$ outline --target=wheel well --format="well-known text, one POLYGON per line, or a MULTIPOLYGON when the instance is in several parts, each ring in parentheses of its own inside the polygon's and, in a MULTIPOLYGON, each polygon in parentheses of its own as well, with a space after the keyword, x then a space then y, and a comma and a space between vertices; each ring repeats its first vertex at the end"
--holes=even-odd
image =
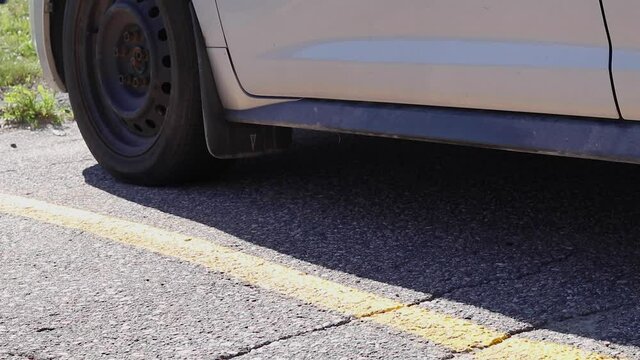
POLYGON ((53 7, 50 17, 50 30, 51 48, 55 63, 56 70, 65 84, 63 51, 63 37, 64 19, 67 0, 55 0, 51 2, 53 7))

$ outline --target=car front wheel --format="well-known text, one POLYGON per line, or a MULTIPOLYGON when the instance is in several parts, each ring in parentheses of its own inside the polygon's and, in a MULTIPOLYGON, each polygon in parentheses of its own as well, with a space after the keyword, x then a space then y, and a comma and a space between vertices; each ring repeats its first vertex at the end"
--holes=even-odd
POLYGON ((187 1, 163 0, 68 0, 66 9, 64 31, 64 59, 67 88, 79 128, 90 150, 100 164, 117 178, 129 182, 146 185, 159 185, 184 181, 207 170, 225 167, 221 160, 215 160, 208 154, 203 125, 196 46, 193 34, 193 25, 187 1))

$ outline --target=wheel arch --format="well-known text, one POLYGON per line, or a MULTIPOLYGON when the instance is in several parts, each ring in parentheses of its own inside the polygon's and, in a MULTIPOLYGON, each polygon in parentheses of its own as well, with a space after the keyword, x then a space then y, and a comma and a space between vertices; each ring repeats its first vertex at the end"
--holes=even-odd
POLYGON ((43 72, 44 79, 50 86, 60 91, 66 92, 66 87, 64 73, 64 66, 62 52, 62 36, 66 3, 67 0, 30 0, 30 13, 32 37, 43 72))
MULTIPOLYGON (((51 87, 66 93, 66 85, 64 72, 63 47, 63 30, 65 19, 65 11, 67 0, 30 0, 30 12, 32 36, 43 71, 44 79, 51 87)), ((206 0, 191 0, 196 16, 212 20, 206 22, 200 29, 205 39, 207 47, 226 47, 226 42, 219 19, 217 8, 214 1, 206 0)))
MULTIPOLYGON (((250 108, 296 99, 262 98, 252 97, 244 92, 239 84, 228 54, 227 46, 215 1, 209 0, 187 0, 193 17, 194 31, 198 51, 200 82, 205 85, 202 89, 204 123, 207 143, 211 154, 219 158, 234 158, 255 156, 261 154, 280 151, 288 147, 291 141, 291 129, 277 128, 267 126, 229 124, 226 120, 224 114, 210 109, 211 101, 206 99, 221 97, 223 108, 239 109, 250 108), (223 55, 217 57, 218 61, 209 61, 217 58, 211 54, 223 55), (218 82, 214 78, 213 71, 217 74, 218 82)), ((32 31, 46 82, 52 87, 67 92, 64 69, 63 48, 63 37, 67 0, 30 0, 32 31)))

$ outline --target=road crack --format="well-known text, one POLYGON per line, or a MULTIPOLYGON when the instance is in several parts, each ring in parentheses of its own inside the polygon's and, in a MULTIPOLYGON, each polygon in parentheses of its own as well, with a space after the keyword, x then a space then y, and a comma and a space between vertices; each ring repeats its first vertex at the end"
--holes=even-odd
POLYGON ((565 322, 580 318, 589 317, 601 313, 613 311, 627 307, 635 306, 635 304, 623 304, 604 309, 589 311, 573 316, 568 316, 562 319, 552 321, 548 321, 535 325, 530 325, 520 329, 505 332, 505 337, 494 343, 484 347, 478 347, 469 353, 472 355, 503 343, 516 336, 540 330, 549 329, 554 324, 565 322))
POLYGON ((320 332, 346 325, 358 320, 364 320, 376 316, 396 311, 401 309, 418 305, 423 302, 423 300, 407 304, 396 306, 374 311, 358 316, 351 316, 340 321, 312 329, 302 331, 275 339, 263 342, 250 347, 244 348, 231 354, 220 355, 217 359, 220 360, 227 360, 239 357, 250 353, 263 347, 302 336, 317 332, 320 332))
POLYGON ((294 338, 306 335, 317 332, 325 331, 334 328, 342 326, 350 323, 357 319, 354 317, 350 317, 340 321, 319 327, 294 333, 295 334, 286 335, 276 339, 262 342, 258 344, 248 347, 242 349, 236 352, 229 354, 224 354, 216 358, 219 360, 227 360, 235 358, 246 355, 254 351, 267 346, 294 338))
POLYGON ((638 305, 635 303, 625 303, 621 304, 609 307, 587 311, 571 316, 567 316, 556 319, 552 321, 548 321, 539 326, 546 326, 548 327, 554 324, 558 324, 568 322, 574 320, 588 318, 598 314, 605 313, 622 309, 629 307, 633 307, 638 305))
POLYGON ((55 328, 51 327, 44 327, 40 328, 34 331, 38 332, 36 333, 46 332, 50 332, 56 330, 55 328))
POLYGON ((489 278, 473 284, 452 288, 441 292, 440 293, 436 292, 432 294, 432 298, 427 301, 432 301, 440 299, 444 299, 456 292, 462 290, 468 290, 477 288, 497 282, 502 281, 517 281, 541 274, 544 269, 551 265, 564 262, 575 255, 573 252, 557 258, 539 263, 534 270, 529 271, 517 276, 509 278, 489 278))

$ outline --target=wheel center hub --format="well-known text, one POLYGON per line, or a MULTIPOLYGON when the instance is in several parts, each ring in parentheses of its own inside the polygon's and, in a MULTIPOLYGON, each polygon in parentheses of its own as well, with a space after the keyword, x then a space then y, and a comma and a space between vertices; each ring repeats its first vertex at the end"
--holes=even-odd
POLYGON ((138 46, 133 49, 132 54, 133 54, 129 60, 133 69, 137 75, 143 75, 146 71, 148 67, 149 54, 148 51, 138 46))
POLYGON ((153 25, 153 20, 149 18, 143 3, 151 3, 151 1, 142 2, 129 0, 120 0, 113 3, 102 17, 98 33, 97 46, 97 72, 105 98, 118 116, 129 125, 132 130, 139 132, 140 125, 136 123, 152 105, 152 94, 151 85, 156 71, 154 62, 155 56, 152 31, 153 25))

